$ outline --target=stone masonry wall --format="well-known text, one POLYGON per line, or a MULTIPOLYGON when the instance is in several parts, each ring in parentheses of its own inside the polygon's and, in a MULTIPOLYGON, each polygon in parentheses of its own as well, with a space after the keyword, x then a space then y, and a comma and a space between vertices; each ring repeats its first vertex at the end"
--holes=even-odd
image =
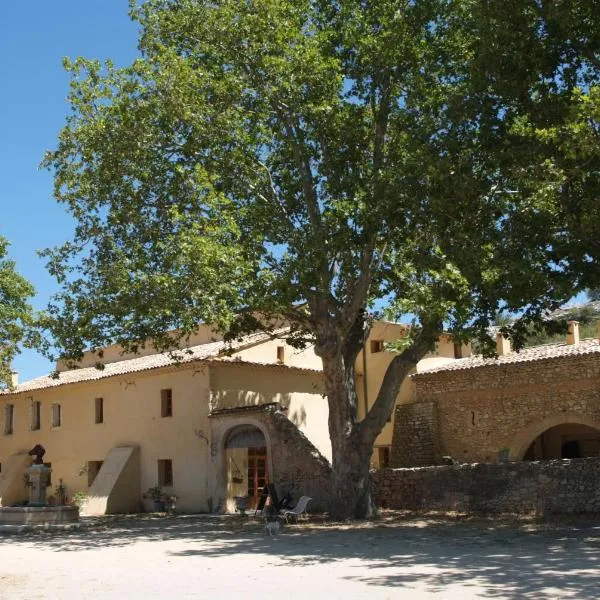
POLYGON ((439 453, 437 410, 436 403, 427 401, 396 406, 392 443, 391 466, 396 467, 423 466, 435 464, 439 453))
POLYGON ((284 412, 273 409, 264 413, 264 421, 270 432, 273 450, 273 480, 281 494, 289 491, 293 498, 297 499, 302 495, 307 495, 313 499, 308 509, 315 512, 321 512, 329 509, 329 494, 331 468, 329 463, 303 433, 289 420, 284 412))
MULTIPOLYGON (((543 360, 420 374, 415 377, 417 404, 436 404, 439 433, 439 454, 432 463, 438 463, 440 455, 449 455, 462 462, 494 462, 501 453, 519 461, 530 442, 545 429, 561 423, 579 423, 600 429, 600 353, 543 360)), ((410 455, 396 457, 396 464, 423 464, 409 461, 410 455)), ((400 418, 396 423, 399 438, 405 434, 402 430, 404 423, 400 418)))
POLYGON ((478 514, 516 513, 521 514, 567 514, 600 512, 600 458, 595 458, 497 464, 471 464, 405 469, 386 469, 372 473, 371 478, 374 502, 381 507, 409 510, 455 511, 478 514))
MULTIPOLYGON (((238 425, 247 423, 260 426, 265 433, 271 450, 272 468, 270 477, 280 495, 289 492, 296 501, 302 494, 313 498, 308 510, 316 512, 328 511, 331 467, 328 461, 310 441, 287 416, 278 403, 272 404, 214 411, 211 416, 212 426, 212 438, 211 452, 217 472, 220 468, 222 459, 219 450, 228 431, 238 425)), ((225 490, 221 488, 216 491, 217 506, 223 506, 225 490)))

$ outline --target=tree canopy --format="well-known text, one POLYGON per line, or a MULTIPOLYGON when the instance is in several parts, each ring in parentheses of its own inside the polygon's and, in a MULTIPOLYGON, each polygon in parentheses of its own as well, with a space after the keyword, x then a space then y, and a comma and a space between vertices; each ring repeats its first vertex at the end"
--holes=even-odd
POLYGON ((21 349, 22 344, 32 340, 34 318, 29 299, 34 293, 33 286, 15 271, 15 262, 7 258, 8 241, 0 235, 0 387, 11 387, 12 362, 21 349))
POLYGON ((512 328, 517 344, 524 331, 518 325, 561 303, 594 277, 592 235, 597 231, 596 204, 598 46, 595 3, 450 0, 398 1, 326 0, 148 0, 130 7, 140 26, 140 58, 126 68, 83 58, 64 63, 72 75, 70 98, 73 111, 45 165, 55 171, 55 195, 78 220, 74 238, 48 254, 50 268, 65 288, 50 307, 54 334, 64 355, 77 359, 85 345, 97 347, 116 342, 134 350, 150 337, 162 348, 173 344, 169 329, 185 337, 201 322, 213 322, 233 336, 262 326, 275 314, 289 320, 296 343, 313 343, 323 361, 333 449, 333 484, 340 515, 366 515, 369 503, 365 474, 373 440, 388 419, 401 381, 444 328, 464 337, 476 335, 492 348, 486 330, 499 310, 520 311, 523 316, 512 328), (415 326, 398 347, 374 406, 364 420, 358 423, 353 365, 374 315, 383 308, 388 319, 413 318, 415 326))

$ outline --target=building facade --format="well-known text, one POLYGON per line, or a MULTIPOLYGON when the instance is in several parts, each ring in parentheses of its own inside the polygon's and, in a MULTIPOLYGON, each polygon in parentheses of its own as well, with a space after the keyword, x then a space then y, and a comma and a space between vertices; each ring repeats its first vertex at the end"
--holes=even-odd
POLYGON ((250 336, 229 356, 222 354, 227 345, 206 327, 190 344, 189 353, 182 353, 177 362, 167 354, 153 353, 151 347, 141 356, 122 356, 117 347, 105 350, 102 371, 93 366, 99 357, 87 354, 78 369, 62 370, 57 378, 43 377, 17 386, 15 390, 0 397, 3 432, 0 438, 0 497, 2 505, 11 505, 28 497, 22 473, 31 460, 26 452, 39 443, 47 450, 44 459, 53 471, 48 497, 55 498, 54 488, 63 486, 69 499, 80 493, 88 496, 86 509, 89 513, 130 512, 150 508, 150 499, 143 499, 144 491, 159 485, 166 495, 176 495, 179 510, 197 512, 233 509, 234 496, 249 496, 254 503, 266 480, 276 480, 291 490, 309 490, 319 499, 322 479, 326 479, 331 451, 327 426, 328 408, 323 396, 319 362, 311 349, 301 352, 279 340, 270 340, 263 336, 250 336))
MULTIPOLYGON (((3 420, 0 442, 0 504, 10 505, 27 499, 22 473, 31 460, 26 453, 38 443, 46 449, 44 460, 53 470, 48 498, 87 496, 85 511, 90 515, 151 509, 150 488, 160 487, 165 496, 176 495, 178 509, 185 512, 234 511, 237 497, 247 498, 254 507, 266 482, 273 481, 281 491, 314 497, 313 508, 327 508, 331 447, 328 430, 328 408, 321 377, 322 364, 311 347, 301 351, 280 340, 261 334, 249 336, 231 348, 211 327, 201 327, 178 357, 156 352, 150 345, 136 355, 125 355, 119 347, 104 348, 102 355, 88 353, 74 370, 61 363, 57 364, 58 377, 43 377, 18 385, 14 391, 0 394, 0 416, 3 420)), ((360 419, 375 401, 383 376, 394 355, 385 345, 407 334, 405 325, 377 322, 356 363, 360 419)), ((449 336, 442 336, 433 352, 418 365, 418 370, 442 366, 469 352, 469 346, 457 348, 449 336)), ((391 454, 393 423, 391 419, 376 440, 372 461, 374 467, 388 466, 391 454)), ((407 378, 398 395, 398 406, 415 403, 415 383, 407 378)))
POLYGON ((397 407, 395 413, 392 466, 409 467, 440 464, 445 456, 461 463, 494 462, 594 457, 600 456, 600 345, 597 338, 580 340, 577 322, 570 322, 567 340, 563 343, 526 348, 518 352, 511 351, 509 342, 500 336, 497 347, 497 358, 468 357, 413 375, 415 401, 397 407))

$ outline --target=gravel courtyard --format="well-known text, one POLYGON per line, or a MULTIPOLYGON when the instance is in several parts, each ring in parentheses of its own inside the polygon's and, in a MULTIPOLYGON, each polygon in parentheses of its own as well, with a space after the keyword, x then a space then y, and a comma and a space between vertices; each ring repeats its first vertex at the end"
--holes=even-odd
POLYGON ((497 599, 600 598, 600 525, 545 525, 389 517, 378 523, 351 526, 319 524, 289 526, 276 538, 265 537, 261 523, 251 519, 186 516, 163 518, 136 516, 97 521, 80 530, 51 533, 44 532, 0 537, 0 598, 7 598, 233 598, 358 598, 452 599, 489 598, 497 599))

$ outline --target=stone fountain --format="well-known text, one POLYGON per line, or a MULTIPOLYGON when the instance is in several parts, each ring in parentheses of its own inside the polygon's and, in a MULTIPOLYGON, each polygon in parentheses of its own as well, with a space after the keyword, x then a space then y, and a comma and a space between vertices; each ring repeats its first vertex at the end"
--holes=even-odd
POLYGON ((27 506, 0 507, 0 527, 9 528, 13 527, 32 526, 43 528, 50 528, 79 522, 79 508, 75 506, 48 506, 46 498, 46 489, 50 477, 51 469, 43 464, 44 448, 38 444, 28 454, 34 457, 34 462, 27 470, 27 485, 29 489, 29 500, 27 506))

